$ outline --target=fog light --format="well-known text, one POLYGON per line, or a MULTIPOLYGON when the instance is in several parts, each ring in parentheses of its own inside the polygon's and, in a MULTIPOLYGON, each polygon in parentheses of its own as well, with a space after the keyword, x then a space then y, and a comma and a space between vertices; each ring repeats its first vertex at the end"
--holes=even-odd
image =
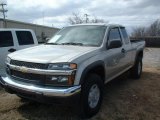
POLYGON ((64 76, 56 76, 58 77, 54 76, 52 78, 51 76, 51 81, 63 82, 67 82, 68 81, 68 77, 64 76))
POLYGON ((59 77, 58 82, 68 82, 68 77, 59 77))
POLYGON ((51 77, 51 81, 57 81, 58 79, 58 77, 51 77))
POLYGON ((69 86, 74 84, 74 79, 75 79, 74 75, 69 75, 71 76, 48 76, 45 82, 47 86, 48 85, 52 85, 59 86, 57 85, 62 86, 68 86, 69 84, 69 86))

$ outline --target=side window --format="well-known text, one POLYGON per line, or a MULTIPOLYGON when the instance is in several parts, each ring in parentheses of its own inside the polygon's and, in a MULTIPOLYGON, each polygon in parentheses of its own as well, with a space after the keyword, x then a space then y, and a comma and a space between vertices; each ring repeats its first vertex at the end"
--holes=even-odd
POLYGON ((16 33, 18 40, 19 45, 27 45, 34 44, 34 42, 31 32, 27 31, 16 31, 16 33))
POLYGON ((129 43, 129 39, 126 31, 124 27, 120 29, 122 30, 121 31, 124 39, 125 44, 128 44, 129 43))
POLYGON ((113 28, 111 29, 110 29, 108 37, 108 41, 107 46, 108 49, 119 48, 122 46, 122 41, 120 33, 119 28, 113 28))
POLYGON ((118 28, 112 28, 109 33, 109 35, 108 39, 110 42, 114 40, 121 40, 121 38, 120 33, 118 28))
POLYGON ((122 42, 121 38, 120 33, 118 28, 112 28, 109 32, 108 41, 110 42, 116 40, 121 40, 122 42))
POLYGON ((0 47, 5 47, 14 46, 13 39, 11 31, 0 31, 0 47))

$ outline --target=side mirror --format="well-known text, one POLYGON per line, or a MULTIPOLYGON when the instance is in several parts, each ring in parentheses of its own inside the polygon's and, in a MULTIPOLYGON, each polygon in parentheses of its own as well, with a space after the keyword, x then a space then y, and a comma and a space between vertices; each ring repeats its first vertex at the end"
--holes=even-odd
POLYGON ((47 43, 50 39, 51 38, 46 38, 45 40, 47 43))
POLYGON ((107 48, 110 49, 114 48, 118 48, 122 46, 122 44, 121 40, 112 40, 108 46, 107 48))
POLYGON ((45 43, 46 43, 51 39, 49 38, 45 38, 44 44, 45 43))

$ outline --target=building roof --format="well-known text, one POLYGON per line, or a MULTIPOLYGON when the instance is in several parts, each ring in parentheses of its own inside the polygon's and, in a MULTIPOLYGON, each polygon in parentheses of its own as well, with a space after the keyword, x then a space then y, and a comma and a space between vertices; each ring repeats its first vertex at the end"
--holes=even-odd
MULTIPOLYGON (((47 26, 41 25, 31 23, 21 22, 23 21, 18 21, 14 20, 6 19, 6 21, 17 23, 28 25, 37 26, 50 28, 54 29, 58 29, 59 31, 59 28, 47 26)), ((1 19, 0 17, 0 21, 3 21, 2 17, 1 19)))
POLYGON ((30 29, 26 29, 14 28, 0 28, 0 31, 33 31, 30 29))

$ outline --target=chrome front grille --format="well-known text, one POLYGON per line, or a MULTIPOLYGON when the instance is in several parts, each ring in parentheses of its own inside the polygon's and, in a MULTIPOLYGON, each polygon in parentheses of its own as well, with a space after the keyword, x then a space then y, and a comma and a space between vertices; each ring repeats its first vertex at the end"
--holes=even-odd
POLYGON ((24 73, 19 71, 11 70, 10 72, 11 76, 15 78, 15 79, 18 78, 17 80, 20 81, 24 80, 22 81, 26 82, 29 82, 35 84, 44 84, 45 82, 46 76, 45 75, 41 75, 29 73, 24 73))
MULTIPOLYGON (((19 81, 30 82, 28 83, 39 84, 44 85, 46 79, 46 75, 35 74, 31 73, 27 73, 20 71, 19 71, 12 69, 8 66, 9 69, 8 72, 12 77, 19 81)), ((38 63, 27 62, 14 60, 12 60, 11 59, 10 64, 16 66, 20 66, 21 68, 21 66, 29 68, 38 69, 47 69, 48 66, 46 64, 38 63)))
POLYGON ((10 63, 12 65, 19 66, 23 66, 29 68, 43 69, 47 69, 48 65, 47 67, 47 64, 39 63, 25 62, 23 61, 11 60, 10 63))

